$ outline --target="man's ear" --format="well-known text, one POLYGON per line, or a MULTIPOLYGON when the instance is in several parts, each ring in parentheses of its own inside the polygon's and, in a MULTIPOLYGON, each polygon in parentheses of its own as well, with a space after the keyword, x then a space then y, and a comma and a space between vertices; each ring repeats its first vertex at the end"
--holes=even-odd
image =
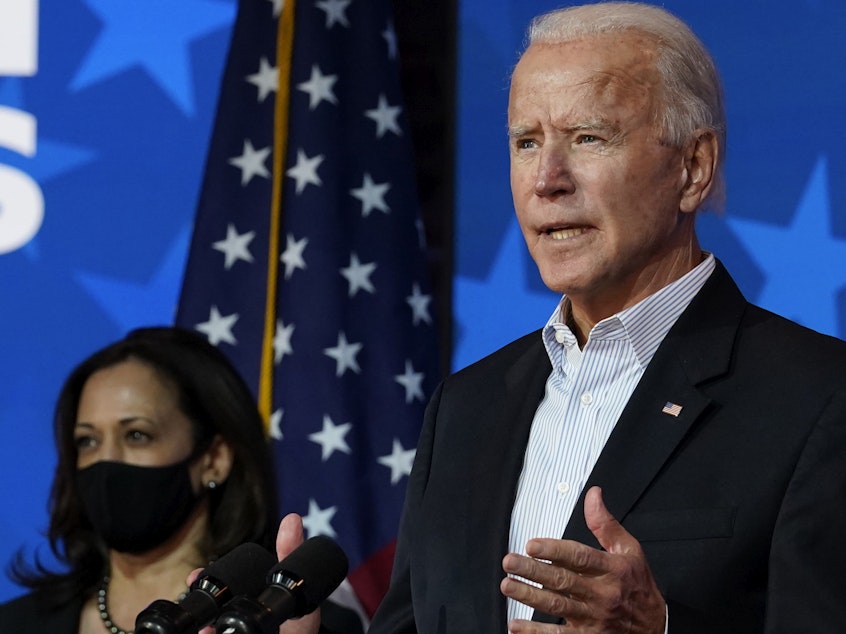
POLYGON ((681 191, 680 210, 687 213, 695 212, 702 204, 707 197, 713 185, 716 174, 720 149, 716 134, 711 130, 697 130, 685 150, 685 176, 681 191))
POLYGON ((234 458, 234 452, 229 442, 219 435, 215 435, 209 447, 204 453, 202 457, 203 470, 202 473, 202 487, 207 488, 217 486, 225 482, 229 475, 231 470, 234 458))

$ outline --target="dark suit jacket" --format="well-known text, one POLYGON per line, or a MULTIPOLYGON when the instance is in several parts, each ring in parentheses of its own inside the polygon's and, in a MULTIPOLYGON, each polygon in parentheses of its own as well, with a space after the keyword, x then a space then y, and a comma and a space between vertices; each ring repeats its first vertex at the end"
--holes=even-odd
MULTIPOLYGON (((653 573, 668 602, 670 633, 779 632, 846 633, 846 366, 846 343, 811 331, 747 303, 721 264, 665 338, 624 410, 585 486, 600 485, 608 508, 642 544, 653 573), (683 406, 678 418, 661 411, 667 401, 683 406)), ((538 331, 444 380, 428 408, 408 491, 398 542, 392 586, 373 622, 371 634, 417 632, 424 634, 469 633, 500 634, 506 631, 506 603, 499 590, 511 512, 530 426, 551 368, 538 331)), ((583 496, 562 536, 598 547, 583 518, 583 496)))

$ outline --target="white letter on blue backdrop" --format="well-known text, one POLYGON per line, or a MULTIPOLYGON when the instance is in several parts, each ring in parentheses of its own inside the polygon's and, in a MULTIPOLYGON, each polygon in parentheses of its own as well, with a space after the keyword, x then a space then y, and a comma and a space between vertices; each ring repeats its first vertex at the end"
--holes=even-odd
MULTIPOLYGON (((0 164, 0 254, 11 252, 26 244, 35 236, 42 224, 44 213, 44 199, 39 185, 27 174, 13 167, 0 164)), ((32 76, 37 72, 38 56, 38 0, 1 0, 0 5, 0 75, 21 76, 32 76)), ((28 157, 36 154, 37 122, 33 116, 17 109, 0 106, 0 145, 28 157)))
POLYGON ((38 41, 37 37, 38 17, 38 0, 1 0, 0 5, 0 75, 17 76, 34 76, 37 70, 38 56, 38 41))

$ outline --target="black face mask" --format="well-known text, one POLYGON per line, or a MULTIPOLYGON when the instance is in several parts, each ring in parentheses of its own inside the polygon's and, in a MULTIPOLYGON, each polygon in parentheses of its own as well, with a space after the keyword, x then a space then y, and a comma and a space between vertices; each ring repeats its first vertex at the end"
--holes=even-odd
POLYGON ((200 497, 194 493, 188 467, 194 455, 184 461, 164 467, 155 467, 132 465, 120 462, 101 461, 76 472, 76 482, 85 512, 94 529, 110 549, 136 554, 151 550, 168 540, 186 520, 195 507, 200 497))

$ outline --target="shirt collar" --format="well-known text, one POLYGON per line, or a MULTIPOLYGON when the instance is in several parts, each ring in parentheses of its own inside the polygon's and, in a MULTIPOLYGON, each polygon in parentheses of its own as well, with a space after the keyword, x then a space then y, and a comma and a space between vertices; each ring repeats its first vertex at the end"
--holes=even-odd
MULTIPOLYGON (((715 259, 712 253, 704 252, 703 261, 688 273, 632 306, 597 323, 589 334, 589 338, 618 339, 622 337, 628 339, 642 368, 646 367, 669 330, 705 283, 715 268, 715 259)), ((571 356, 578 351, 577 339, 569 325, 571 307, 569 298, 565 294, 542 330, 544 345, 554 367, 560 367, 563 346, 566 355, 571 356)))

